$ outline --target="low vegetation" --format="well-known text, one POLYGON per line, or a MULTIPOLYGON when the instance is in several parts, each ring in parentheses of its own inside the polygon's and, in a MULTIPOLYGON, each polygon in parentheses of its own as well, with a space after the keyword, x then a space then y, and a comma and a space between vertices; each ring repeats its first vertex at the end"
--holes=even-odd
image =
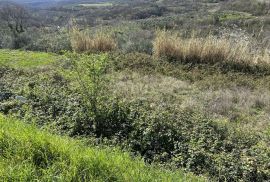
POLYGON ((0 115, 0 176, 2 181, 91 181, 151 181, 149 180, 162 181, 166 180, 173 181, 206 181, 202 178, 191 176, 180 171, 174 172, 167 170, 162 170, 154 166, 146 165, 140 158, 131 158, 128 153, 115 149, 110 148, 86 147, 83 142, 66 137, 61 137, 52 135, 47 132, 38 130, 32 125, 27 125, 14 119, 0 115))
POLYGON ((154 1, 150 0, 106 0, 98 1, 76 0, 51 2, 46 6, 39 0, 32 0, 26 2, 37 9, 0 1, 0 172, 0 179, 7 181, 203 181, 256 181, 261 182, 270 180, 270 122, 270 90, 269 13, 269 3, 264 0, 236 0, 232 1, 212 0, 183 1, 169 0, 154 1))
MULTIPOLYGON (((11 114, 23 119, 27 122, 35 123, 40 127, 49 127, 51 131, 61 134, 67 134, 73 137, 90 137, 93 144, 98 145, 102 143, 110 146, 117 145, 143 157, 149 163, 157 163, 172 168, 182 168, 199 175, 204 175, 212 179, 223 181, 229 180, 262 181, 269 179, 268 160, 269 151, 267 134, 269 130, 267 126, 253 130, 247 127, 240 127, 232 117, 231 122, 225 118, 233 113, 228 112, 219 113, 219 110, 210 112, 211 106, 207 112, 200 110, 197 104, 186 107, 187 96, 190 92, 192 97, 196 96, 201 102, 199 93, 204 89, 177 79, 178 71, 188 79, 188 71, 176 64, 155 60, 150 57, 143 61, 144 57, 138 54, 135 58, 130 57, 126 58, 111 54, 85 54, 68 53, 63 61, 52 65, 47 71, 41 70, 38 67, 23 71, 17 70, 9 71, 11 68, 2 68, 1 83, 4 87, 3 92, 7 93, 0 106, 0 111, 6 114, 11 114), (115 76, 118 70, 134 71, 154 75, 146 79, 147 85, 135 77, 130 78, 125 75, 121 82, 115 76), (155 77, 156 73, 163 74, 159 82, 159 86, 155 86, 155 77), (141 84, 141 94, 136 94, 136 84, 141 84), (133 80, 132 87, 121 84, 133 80), (180 87, 172 88, 166 84, 169 80, 172 84, 180 87), (225 117, 212 117, 212 113, 220 114, 225 117), (20 80, 13 79, 20 73, 20 80), (175 79, 166 77, 170 73, 175 79), (179 88, 183 91, 177 95, 179 88), (180 83, 187 85, 181 87, 180 83)), ((253 116, 247 112, 252 110, 254 104, 242 110, 250 117, 259 118, 267 110, 266 106, 258 103, 254 109, 258 114, 253 116)), ((232 84, 228 77, 219 75, 213 82, 218 88, 221 83, 216 80, 223 80, 223 84, 232 84)), ((215 102, 216 98, 213 94, 213 98, 206 98, 205 103, 215 102)), ((235 84, 244 83, 245 78, 239 78, 235 84)), ((209 69, 209 76, 206 81, 211 81, 210 77, 214 74, 209 69)), ((199 83, 201 79, 194 77, 193 82, 199 83)), ((196 68, 192 68, 191 74, 194 75, 196 68)), ((132 73, 122 73, 128 76, 132 73)), ((228 103, 230 107, 236 104, 228 103)), ((216 92, 218 98, 220 92, 216 92)), ((220 104, 226 104, 223 100, 220 104)), ((259 126, 257 121, 254 125, 259 126)), ((206 89, 203 93, 208 93, 206 89)), ((240 95, 235 99, 240 99, 240 95)))

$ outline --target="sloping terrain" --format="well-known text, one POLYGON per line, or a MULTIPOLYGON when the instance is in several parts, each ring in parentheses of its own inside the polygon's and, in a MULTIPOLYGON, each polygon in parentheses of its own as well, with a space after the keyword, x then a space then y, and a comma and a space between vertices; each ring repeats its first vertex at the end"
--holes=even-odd
POLYGON ((28 125, 24 124, 20 121, 0 115, 0 173, 1 181, 89 181, 153 181, 163 181, 167 180, 172 181, 204 181, 204 179, 185 174, 179 171, 173 172, 159 169, 153 166, 147 166, 143 161, 138 158, 131 158, 128 153, 122 152, 117 149, 92 147, 86 147, 83 142, 66 137, 61 137, 52 135, 47 132, 38 130, 32 125, 28 125))
POLYGON ((0 83, 1 95, 0 112, 24 119, 22 120, 28 123, 35 123, 38 127, 50 129, 53 133, 75 137, 86 137, 92 145, 100 147, 100 144, 107 146, 118 146, 123 149, 127 149, 133 154, 139 154, 149 163, 158 163, 170 168, 185 169, 196 174, 205 176, 210 179, 223 181, 227 179, 248 181, 253 180, 260 181, 269 180, 269 100, 268 96, 270 76, 227 69, 214 65, 193 65, 173 63, 144 54, 120 54, 116 53, 104 54, 83 54, 67 53, 63 56, 54 55, 43 53, 28 52, 30 58, 23 58, 24 51, 15 51, 1 50, 0 62, 2 62, 0 83), (46 61, 49 56, 52 61, 46 61), (26 65, 21 67, 15 65, 26 65))
POLYGON ((270 181, 270 23, 270 4, 264 0, 127 0, 66 0, 62 1, 18 0, 24 5, 0 1, 0 115, 0 145, 0 180, 9 181, 148 181, 228 181, 259 182, 270 181))

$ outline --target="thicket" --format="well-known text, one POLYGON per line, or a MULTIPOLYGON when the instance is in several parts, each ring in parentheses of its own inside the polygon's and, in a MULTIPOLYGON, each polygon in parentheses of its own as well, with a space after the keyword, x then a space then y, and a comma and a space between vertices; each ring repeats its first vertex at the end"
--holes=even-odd
POLYGON ((11 49, 18 49, 35 51, 50 52, 59 53, 62 51, 68 51, 72 50, 71 46, 70 37, 66 30, 56 30, 58 31, 52 30, 46 31, 28 28, 24 33, 22 33, 15 38, 10 33, 3 30, 0 30, 0 48, 11 49))

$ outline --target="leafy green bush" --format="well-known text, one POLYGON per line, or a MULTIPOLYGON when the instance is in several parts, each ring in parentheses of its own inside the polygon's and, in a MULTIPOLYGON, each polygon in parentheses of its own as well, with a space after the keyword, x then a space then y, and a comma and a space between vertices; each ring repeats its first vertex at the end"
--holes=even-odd
POLYGON ((247 134, 229 131, 225 126, 221 126, 204 116, 192 111, 186 110, 179 110, 175 112, 171 110, 153 110, 145 108, 140 114, 141 114, 133 123, 134 128, 128 139, 128 144, 134 151, 138 152, 150 162, 154 161, 164 163, 170 163, 175 166, 183 167, 197 174, 207 174, 221 181, 232 181, 241 179, 245 181, 263 181, 269 179, 269 171, 266 167, 268 163, 262 156, 270 154, 266 149, 268 144, 264 143, 262 148, 258 148, 260 139, 255 136, 247 134), (257 151, 255 155, 253 151, 257 151))
POLYGON ((12 43, 12 47, 10 48, 17 49, 23 48, 29 44, 30 44, 30 43, 32 40, 28 32, 24 32, 24 33, 19 34, 15 37, 13 37, 12 43))

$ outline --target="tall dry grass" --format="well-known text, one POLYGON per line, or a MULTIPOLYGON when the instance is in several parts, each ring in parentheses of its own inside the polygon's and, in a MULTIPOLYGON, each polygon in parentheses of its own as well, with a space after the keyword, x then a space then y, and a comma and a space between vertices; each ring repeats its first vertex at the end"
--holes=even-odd
POLYGON ((71 34, 71 43, 72 49, 76 52, 80 52, 78 53, 85 52, 90 53, 103 52, 107 52, 112 51, 117 49, 117 44, 115 39, 109 34, 107 34, 101 30, 95 34, 93 35, 91 35, 87 32, 83 31, 79 31, 77 27, 73 28, 70 34, 71 34))
POLYGON ((198 38, 194 36, 190 38, 183 38, 171 32, 163 30, 156 31, 156 37, 153 43, 153 54, 158 57, 166 57, 172 60, 184 62, 199 63, 233 63, 237 65, 247 66, 254 65, 260 65, 269 64, 270 60, 269 52, 265 51, 261 52, 251 52, 251 47, 248 42, 240 41, 236 42, 229 39, 223 38, 217 38, 213 36, 209 36, 205 38, 198 38))

